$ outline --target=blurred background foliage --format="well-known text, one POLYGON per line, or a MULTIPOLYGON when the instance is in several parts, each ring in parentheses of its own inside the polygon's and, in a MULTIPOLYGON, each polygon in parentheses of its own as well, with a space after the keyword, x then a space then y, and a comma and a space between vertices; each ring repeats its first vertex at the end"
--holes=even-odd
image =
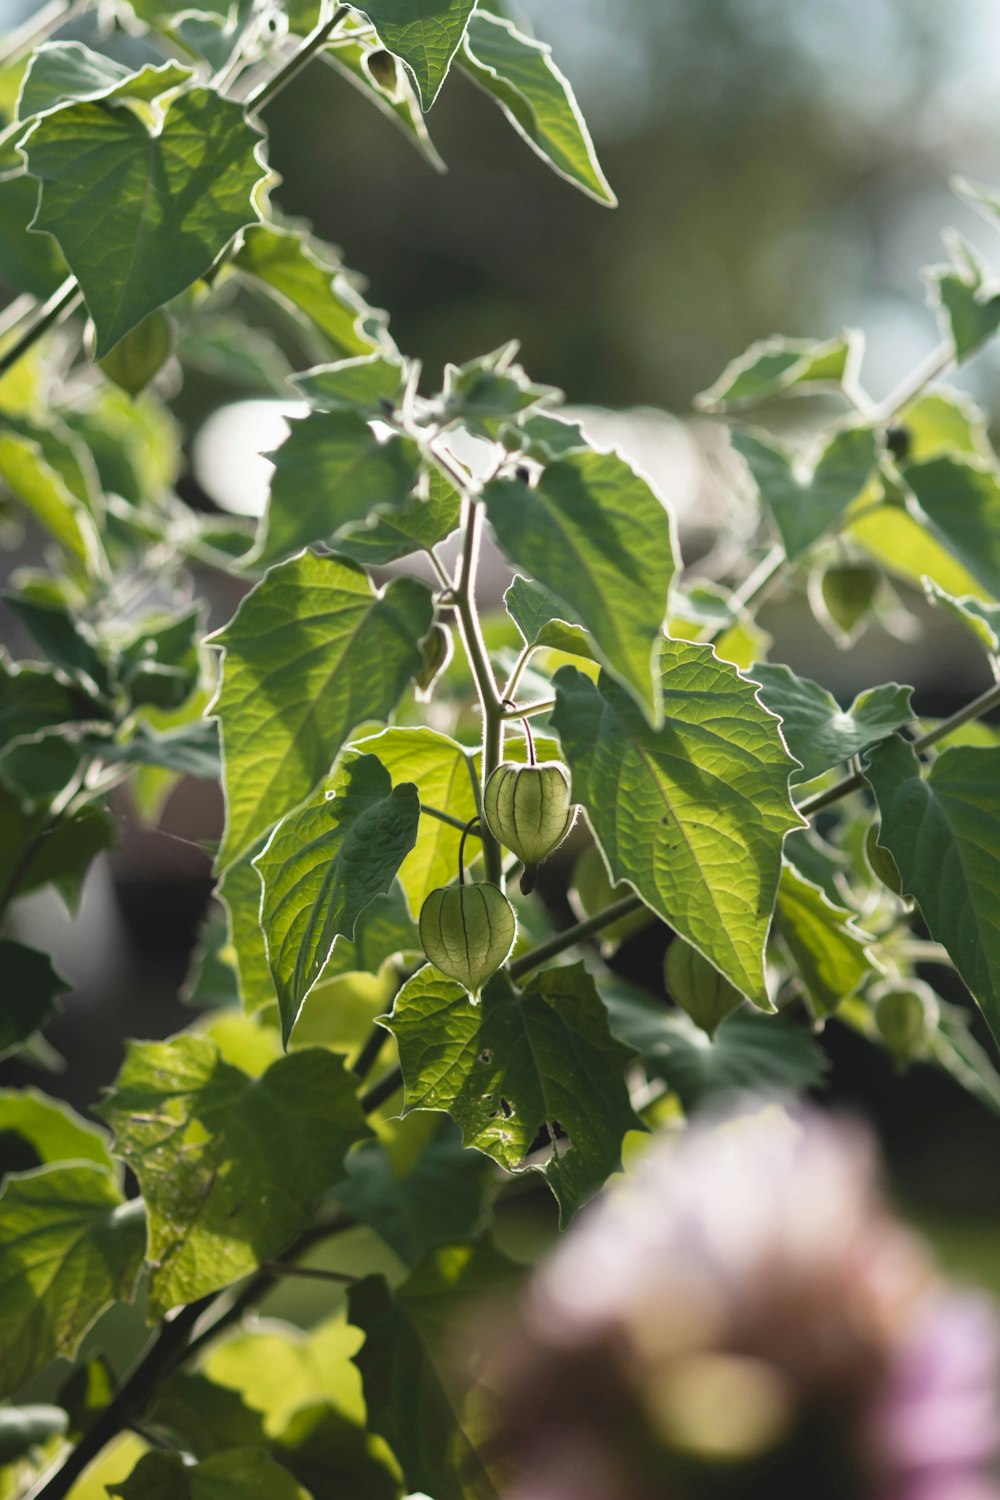
MULTIPOLYGON (((449 171, 440 175, 340 77, 320 62, 270 107, 271 163, 282 179, 272 198, 285 214, 308 219, 368 280, 370 301, 389 310, 395 340, 437 380, 440 370, 518 337, 532 378, 566 388, 572 402, 634 413, 607 431, 640 453, 665 495, 685 513, 685 552, 695 557, 727 517, 718 477, 720 442, 703 417, 692 421, 691 399, 752 341, 774 332, 826 339, 845 325, 864 327, 868 343, 862 379, 879 398, 937 343, 936 318, 923 293, 921 268, 944 259, 940 229, 954 224, 999 268, 996 235, 949 191, 952 174, 1000 184, 1000 136, 996 108, 1000 15, 993 0, 828 0, 822 5, 783 0, 522 0, 514 6, 549 43, 574 85, 621 206, 609 212, 553 179, 465 77, 453 77, 426 122, 449 171)), ((186 783, 173 796, 157 833, 135 825, 90 886, 77 924, 64 919, 55 947, 77 993, 50 1036, 74 1064, 65 1087, 84 1103, 117 1069, 123 1035, 165 1035, 187 1020, 174 998, 211 885, 197 842, 217 833, 218 804, 202 784, 186 783)), ((875 1116, 889 1145, 900 1191, 932 1228, 950 1263, 1000 1288, 1000 1124, 928 1068, 895 1076, 889 1062, 834 1024, 827 1029, 835 1092, 875 1116)), ((854 652, 841 654, 808 616, 802 597, 765 611, 773 655, 846 695, 888 677, 916 683, 918 712, 942 715, 982 686, 977 649, 936 615, 930 636, 874 628, 854 652)), ((168 392, 189 451, 213 411, 274 386, 201 365, 168 392)), ((1000 410, 1000 365, 994 344, 958 382, 990 411, 1000 410)), ((0 214, 0 277, 7 300, 21 294, 11 223, 0 214)), ((4 24, 13 25, 35 8, 31 0, 3 0, 4 24)), ((129 61, 137 43, 114 33, 102 45, 129 61)), ((28 919, 49 929, 57 917, 47 895, 28 919)), ((181 491, 199 507, 212 500, 189 474, 181 491)), ((7 616, 0 637, 16 654, 25 649, 7 616)), ((251 367, 266 355, 249 336, 242 347, 251 367)), ((38 1077, 21 1064, 4 1068, 11 1082, 38 1077)), ((245 463, 237 430, 224 464, 245 463)), ((811 408, 803 401, 792 413, 807 431, 811 408)), ((232 611, 229 596, 213 600, 220 619, 232 611)))

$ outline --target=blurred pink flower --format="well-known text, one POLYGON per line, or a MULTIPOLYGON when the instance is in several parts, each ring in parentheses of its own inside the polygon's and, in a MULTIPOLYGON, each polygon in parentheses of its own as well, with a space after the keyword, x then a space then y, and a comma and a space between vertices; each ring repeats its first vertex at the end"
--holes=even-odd
POLYGON ((979 1295, 951 1290, 936 1274, 923 1243, 893 1217, 879 1188, 873 1144, 861 1129, 812 1114, 794 1118, 773 1105, 658 1142, 631 1174, 588 1211, 534 1279, 514 1330, 503 1337, 496 1375, 499 1450, 513 1474, 506 1500, 774 1500, 785 1495, 824 1500, 1000 1500, 992 1468, 1000 1453, 1000 1327, 992 1304, 979 1295))

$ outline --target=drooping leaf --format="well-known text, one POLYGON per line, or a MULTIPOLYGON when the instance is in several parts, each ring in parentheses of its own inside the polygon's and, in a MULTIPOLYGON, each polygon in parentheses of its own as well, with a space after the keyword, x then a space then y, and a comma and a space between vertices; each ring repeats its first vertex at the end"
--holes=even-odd
POLYGON ((398 128, 437 172, 444 173, 447 169, 429 135, 411 75, 378 43, 374 46, 364 41, 357 41, 347 35, 334 34, 329 45, 320 54, 324 61, 334 68, 398 128))
POLYGON ((788 777, 794 767, 781 739, 778 723, 758 702, 754 687, 704 646, 666 641, 661 669, 665 722, 659 731, 650 727, 629 697, 604 674, 596 685, 573 667, 561 667, 554 680, 557 701, 552 720, 571 771, 574 800, 582 803, 615 883, 627 879, 647 905, 717 967, 741 992, 763 1009, 772 1009, 764 981, 764 946, 779 882, 783 834, 801 824, 789 798, 788 777))
POLYGON ((84 746, 103 759, 111 762, 154 767, 204 780, 218 780, 220 775, 219 727, 213 722, 195 720, 179 729, 160 733, 140 724, 129 740, 112 742, 94 736, 84 741, 84 746))
POLYGON ((803 877, 793 866, 786 863, 781 875, 775 916, 776 926, 791 956, 814 1014, 819 1018, 828 1016, 855 993, 874 967, 866 948, 867 938, 853 923, 849 911, 831 901, 819 887, 803 877))
MULTIPOLYGON (((359 742, 357 748, 375 755, 387 769, 394 783, 412 782, 416 786, 421 803, 465 824, 477 815, 476 771, 468 751, 448 736, 427 727, 393 728, 359 742)), ((413 914, 417 914, 432 889, 449 884, 457 877, 460 829, 428 814, 421 815, 416 844, 399 869, 399 878, 413 914)), ((479 844, 471 838, 467 846, 467 860, 479 844)))
POLYGON ((446 1110, 461 1128, 465 1144, 486 1153, 511 1172, 521 1171, 541 1131, 552 1144, 548 1157, 529 1166, 543 1173, 558 1202, 564 1223, 621 1166, 621 1143, 628 1130, 640 1127, 631 1106, 624 1075, 629 1054, 609 1035, 605 1011, 592 979, 582 964, 545 970, 528 977, 519 991, 501 974, 486 984, 480 1004, 470 1005, 466 990, 427 965, 400 990, 387 1024, 398 1042, 405 1089, 405 1108, 446 1110))
POLYGON ((267 948, 260 917, 263 889, 261 878, 252 861, 254 856, 252 852, 230 865, 216 893, 227 909, 230 941, 233 949, 240 996, 245 1010, 250 1014, 278 1001, 268 961, 267 948))
POLYGON ((507 17, 481 9, 472 14, 460 61, 475 82, 495 99, 512 125, 542 160, 561 176, 601 203, 614 206, 617 201, 600 166, 586 125, 569 82, 553 60, 550 47, 521 32, 507 17))
POLYGON ((213 1455, 191 1466, 177 1453, 155 1450, 145 1453, 126 1480, 107 1486, 107 1493, 128 1500, 311 1500, 290 1472, 259 1448, 242 1448, 213 1455))
POLYGON ((0 1147, 0 1173, 59 1162, 89 1161, 113 1174, 114 1168, 104 1131, 76 1114, 66 1105, 31 1088, 0 1090, 0 1140, 11 1142, 9 1153, 6 1145, 0 1147), (30 1152, 34 1160, 25 1160, 24 1151, 30 1152), (10 1162, 16 1156, 20 1158, 13 1167, 10 1162))
POLYGON ((415 80, 423 109, 428 110, 434 102, 448 72, 453 58, 461 43, 476 0, 365 0, 361 8, 374 26, 386 48, 404 62, 415 80))
POLYGON ((928 1051, 934 1062, 954 1079, 958 1084, 995 1114, 1000 1114, 1000 1075, 990 1054, 972 1034, 969 1015, 964 1007, 939 1003, 939 1024, 927 1038, 928 1051))
POLYGON ((280 823, 262 853, 254 861, 264 885, 261 919, 281 1016, 283 1040, 287 1043, 303 1002, 322 974, 338 938, 353 939, 357 918, 374 897, 388 892, 402 862, 416 841, 420 807, 417 788, 409 781, 394 786, 388 770, 374 754, 345 756, 328 790, 280 823))
POLYGON ((971 247, 951 230, 945 239, 952 254, 952 264, 933 268, 926 274, 933 298, 941 311, 943 322, 953 344, 956 362, 961 362, 991 338, 1000 327, 1000 289, 990 281, 983 263, 971 247))
POLYGON ((239 1278, 282 1249, 309 1222, 318 1197, 342 1175, 343 1158, 349 1146, 369 1134, 341 1058, 316 1048, 279 1058, 257 1078, 221 1059, 218 1047, 210 1039, 187 1034, 165 1043, 132 1043, 114 1089, 99 1111, 115 1131, 115 1149, 137 1175, 146 1202, 149 1221, 150 1298, 158 1315, 239 1278))
POLYGON ((456 422, 472 435, 495 441, 504 426, 530 411, 556 403, 562 399, 562 393, 554 388, 533 383, 520 365, 515 362, 518 346, 517 342, 510 342, 490 354, 476 358, 461 366, 446 365, 441 404, 442 419, 447 423, 456 422))
POLYGON ((868 482, 878 457, 874 432, 866 427, 847 427, 836 434, 807 475, 797 470, 788 452, 751 430, 732 433, 732 445, 746 462, 765 509, 773 519, 789 559, 794 560, 806 553, 829 529, 839 523, 868 482))
POLYGON ((367 418, 386 415, 386 405, 393 409, 402 396, 406 381, 406 370, 403 364, 381 353, 377 353, 312 368, 292 376, 291 381, 314 410, 322 412, 350 411, 367 418))
POLYGON ((45 808, 26 810, 18 797, 0 788, 0 889, 11 897, 24 895, 47 884, 54 884, 70 908, 75 908, 88 869, 95 856, 112 846, 117 836, 117 824, 106 810, 94 803, 86 803, 77 810, 51 820, 45 808))
POLYGON ((82 675, 85 680, 82 685, 85 693, 106 694, 110 687, 109 665, 101 651, 95 634, 85 621, 74 619, 66 608, 44 604, 23 593, 4 592, 0 597, 31 633, 48 662, 74 676, 82 675))
POLYGON ((141 1201, 126 1202, 110 1173, 89 1162, 43 1168, 7 1177, 0 1193, 0 1281, 5 1291, 0 1303, 0 1395, 9 1395, 59 1354, 73 1358, 85 1333, 110 1303, 132 1298, 142 1261, 145 1232, 141 1201))
POLYGON ((942 608, 967 629, 991 656, 997 656, 1000 652, 1000 604, 989 604, 971 595, 956 596, 948 593, 929 578, 924 578, 925 592, 930 602, 942 608))
POLYGON ((417 954, 421 951, 417 927, 410 914, 401 884, 397 878, 387 894, 377 896, 363 909, 356 922, 353 940, 341 939, 336 944, 325 972, 326 980, 332 980, 341 975, 353 974, 377 975, 382 965, 395 956, 405 954, 417 954))
POLYGON ((564 603, 540 585, 517 574, 504 596, 504 603, 508 613, 514 621, 527 645, 553 648, 593 660, 593 650, 588 634, 582 626, 567 619, 573 613, 564 603))
POLYGON ((458 492, 437 469, 432 469, 424 477, 428 496, 415 495, 399 508, 372 517, 370 523, 346 528, 344 535, 338 538, 336 546, 338 553, 366 566, 379 567, 421 550, 427 550, 445 540, 460 524, 462 500, 458 492))
POLYGON ((329 542, 341 527, 405 504, 419 473, 420 451, 410 438, 394 436, 380 442, 364 417, 354 411, 316 412, 292 423, 288 438, 272 456, 275 466, 261 538, 250 560, 265 567, 315 542, 329 542))
POLYGON ((749 673, 760 686, 760 696, 765 706, 782 718, 782 734, 791 753, 802 762, 802 770, 792 770, 792 783, 810 780, 882 740, 912 721, 913 713, 910 702, 912 688, 891 683, 859 692, 848 710, 842 709, 831 693, 812 680, 800 677, 784 665, 757 665, 749 673))
POLYGON ((129 330, 204 274, 236 233, 257 218, 251 195, 267 173, 260 160, 261 132, 247 121, 243 107, 207 89, 191 89, 172 101, 159 132, 153 136, 133 111, 88 102, 39 119, 23 143, 30 172, 42 185, 34 228, 53 234, 82 289, 96 332, 96 356, 101 359, 129 330))
POLYGON ((644 479, 616 454, 591 451, 562 459, 546 468, 534 489, 516 480, 493 481, 484 492, 489 520, 508 558, 570 607, 574 618, 592 633, 597 654, 611 673, 637 698, 654 724, 662 721, 657 663, 674 561, 670 518, 662 503, 644 479))
POLYGON ((1000 480, 992 463, 950 456, 906 466, 904 477, 933 533, 959 563, 995 598, 1000 597, 1000 480))
POLYGON ((702 410, 721 412, 750 406, 788 392, 839 389, 861 361, 861 337, 851 329, 826 342, 774 337, 755 343, 728 365, 714 385, 696 398, 696 403, 702 410))
POLYGON ((877 801, 881 819, 878 842, 892 854, 902 881, 903 893, 916 899, 932 937, 946 948, 964 982, 982 1008, 994 1036, 1000 1037, 1000 908, 995 897, 1000 883, 1000 748, 955 747, 942 752, 925 776, 913 746, 895 737, 872 750, 868 756, 866 774, 877 801))
POLYGON ((132 99, 150 102, 169 90, 185 84, 193 75, 192 70, 173 61, 155 66, 149 63, 136 72, 76 41, 56 41, 43 44, 32 54, 23 78, 17 104, 17 117, 22 123, 43 114, 48 114, 74 103, 132 99))
POLYGON ((349 1321, 364 1331, 366 1343, 353 1358, 362 1375, 369 1426, 387 1440, 402 1466, 407 1489, 432 1494, 436 1500, 496 1500, 496 1492, 476 1447, 474 1392, 461 1388, 449 1368, 446 1333, 488 1294, 495 1295, 516 1281, 515 1265, 488 1245, 453 1247, 437 1251, 415 1269, 402 1285, 391 1290, 382 1276, 369 1276, 352 1286, 348 1295, 349 1321))
POLYGON ((650 1072, 661 1078, 678 1096, 686 1113, 704 1107, 719 1108, 743 1094, 796 1096, 820 1083, 826 1066, 823 1052, 809 1031, 794 1026, 781 1018, 739 1012, 724 1020, 711 1041, 685 1014, 668 1011, 664 1006, 620 986, 609 986, 605 993, 612 1031, 640 1055, 650 1072))
POLYGON ((430 589, 412 578, 395 579, 382 593, 374 593, 364 573, 339 559, 306 553, 272 569, 241 604, 231 624, 208 639, 224 649, 221 687, 210 711, 221 721, 227 801, 227 829, 219 856, 220 870, 228 866, 309 796, 329 768, 352 730, 366 720, 387 718, 421 663, 419 644, 431 625, 433 605, 430 589))
POLYGON ((199 1460, 236 1448, 267 1448, 267 1439, 260 1414, 245 1404, 239 1392, 213 1382, 205 1374, 181 1369, 172 1373, 158 1390, 143 1417, 143 1429, 163 1434, 199 1460))
POLYGON ((380 348, 393 348, 384 329, 384 315, 371 310, 352 284, 334 253, 309 235, 263 223, 248 229, 231 263, 240 271, 262 284, 306 318, 310 331, 318 332, 330 355, 339 359, 368 354, 380 348))
POLYGON ((15 1051, 56 1014, 56 999, 70 987, 55 970, 48 955, 8 937, 0 937, 0 972, 3 976, 4 1001, 0 1011, 0 1058, 15 1051))
POLYGON ((92 518, 84 505, 69 489, 64 477, 47 461, 41 442, 7 427, 0 434, 0 484, 31 513, 39 524, 64 550, 72 560, 92 576, 101 576, 108 569, 102 546, 92 518))

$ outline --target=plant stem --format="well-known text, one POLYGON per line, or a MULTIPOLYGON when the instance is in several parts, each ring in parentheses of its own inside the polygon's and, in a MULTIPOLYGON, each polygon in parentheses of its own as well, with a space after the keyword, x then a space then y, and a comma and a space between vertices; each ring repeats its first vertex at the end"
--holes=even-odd
POLYGON ((517 718, 524 719, 550 711, 556 706, 556 698, 541 700, 503 712, 503 719, 512 719, 517 718))
POLYGON ((399 1066, 395 1066, 364 1094, 360 1097, 360 1104, 362 1111, 366 1114, 373 1113, 401 1087, 403 1082, 402 1070, 399 1066))
POLYGON ((935 378, 946 371, 954 361, 954 348, 950 342, 944 341, 876 408, 873 419, 874 425, 888 425, 908 406, 917 399, 935 378))
POLYGON ((73 276, 67 278, 42 306, 33 314, 21 336, 0 355, 0 379, 4 376, 37 341, 75 307, 82 298, 82 292, 73 276))
POLYGON ((508 968, 511 979, 516 979, 536 968, 548 960, 621 918, 641 909, 644 904, 638 895, 630 894, 607 906, 591 916, 558 933, 511 963, 508 968))
POLYGON ((324 44, 330 35, 348 14, 351 7, 341 4, 329 19, 322 21, 281 68, 248 97, 244 105, 249 114, 258 113, 294 78, 324 44))
MULTIPOLYGON (((436 819, 461 832, 465 831, 467 827, 467 822, 428 805, 420 804, 420 812, 436 819)), ((472 830, 472 836, 478 836, 476 830, 472 830)))
POLYGON ((388 1033, 383 1027, 375 1025, 359 1052, 357 1058, 353 1064, 351 1070, 360 1081, 364 1081, 372 1070, 385 1043, 388 1039, 388 1033))
MULTIPOLYGON (((483 723, 481 784, 483 789, 502 758, 504 712, 483 637, 475 602, 475 588, 481 532, 482 507, 466 488, 466 512, 464 544, 454 591, 455 606, 460 632, 479 698, 483 723)), ((486 879, 499 886, 502 880, 502 857, 500 845, 484 822, 481 833, 486 879)))
POLYGON ((705 644, 716 645, 736 622, 740 613, 752 604, 759 605, 778 583, 784 570, 786 561, 784 548, 776 543, 731 597, 729 602, 730 618, 719 626, 701 635, 700 640, 705 644))
POLYGON ((301 1266, 282 1262, 268 1261, 263 1263, 261 1268, 271 1276, 280 1277, 294 1277, 327 1281, 348 1285, 353 1284, 358 1278, 352 1274, 316 1267, 301 1266))

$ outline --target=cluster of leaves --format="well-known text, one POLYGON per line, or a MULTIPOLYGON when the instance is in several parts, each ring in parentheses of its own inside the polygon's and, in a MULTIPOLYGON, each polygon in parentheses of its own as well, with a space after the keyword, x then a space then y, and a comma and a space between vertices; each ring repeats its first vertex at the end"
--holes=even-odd
MULTIPOLYGON (((91 862, 116 836, 107 794, 125 782, 140 817, 153 819, 178 776, 222 777, 227 823, 215 860, 224 921, 211 920, 191 995, 214 1006, 171 1041, 135 1042, 93 1125, 30 1089, 0 1093, 0 1138, 12 1144, 0 1202, 0 1493, 181 1497, 492 1496, 477 1383, 450 1366, 449 1330, 472 1301, 518 1279, 490 1235, 496 1201, 543 1178, 566 1225, 656 1122, 745 1089, 791 1094, 818 1085, 824 1064, 815 1029, 833 1015, 906 1061, 925 1056, 998 1109, 1000 1082, 963 1009, 937 1000, 921 964, 952 968, 1000 1036, 1000 742, 978 719, 1000 696, 995 686, 944 725, 917 725, 906 686, 873 685, 845 709, 821 686, 771 662, 753 610, 771 587, 805 580, 818 615, 846 642, 917 587, 969 629, 995 674, 1000 652, 1000 476, 979 412, 929 380, 971 354, 1000 324, 986 272, 964 247, 933 281, 947 331, 938 367, 877 408, 859 388, 857 338, 758 345, 727 370, 703 404, 724 414, 798 391, 836 392, 850 408, 806 463, 757 430, 731 434, 759 564, 730 590, 683 568, 665 502, 620 454, 598 449, 506 348, 449 369, 431 392, 336 254, 271 209, 261 108, 310 57, 342 74, 436 162, 423 117, 452 65, 469 74, 559 175, 600 201, 613 202, 570 90, 547 50, 490 3, 382 0, 334 9, 304 0, 189 10, 138 0, 118 8, 149 60, 125 68, 105 37, 12 49, 1 78, 10 118, 0 140, 3 273, 41 303, 0 340, 0 477, 5 525, 45 537, 50 566, 17 571, 5 599, 41 659, 0 665, 0 911, 16 930, 20 898, 49 884, 72 906, 91 862), (465 837, 471 878, 503 886, 517 867, 481 817, 483 786, 502 759, 525 759, 518 718, 532 721, 541 758, 565 765, 580 815, 566 867, 579 922, 559 929, 547 904, 507 888, 520 922, 516 946, 477 1002, 423 959, 416 921, 429 893, 456 882, 465 837), (303 403, 279 449, 260 527, 191 512, 174 493, 180 442, 165 401, 185 370, 212 370, 303 403), (286 1324, 239 1331, 239 1315, 296 1270, 328 1281, 331 1317, 307 1335, 286 1324), (105 1358, 104 1311, 139 1294, 157 1331, 125 1379, 105 1358), (615 975, 616 947, 657 924, 670 936, 665 972, 640 989, 615 975), (476 567, 486 529, 513 572, 502 620, 480 616, 476 567), (192 580, 234 578, 246 592, 230 623, 207 639, 192 580), (262 299, 277 341, 249 326, 262 299)), ((0 1046, 42 1056, 39 1036, 65 987, 47 955, 0 936, 7 987, 0 1046)))

